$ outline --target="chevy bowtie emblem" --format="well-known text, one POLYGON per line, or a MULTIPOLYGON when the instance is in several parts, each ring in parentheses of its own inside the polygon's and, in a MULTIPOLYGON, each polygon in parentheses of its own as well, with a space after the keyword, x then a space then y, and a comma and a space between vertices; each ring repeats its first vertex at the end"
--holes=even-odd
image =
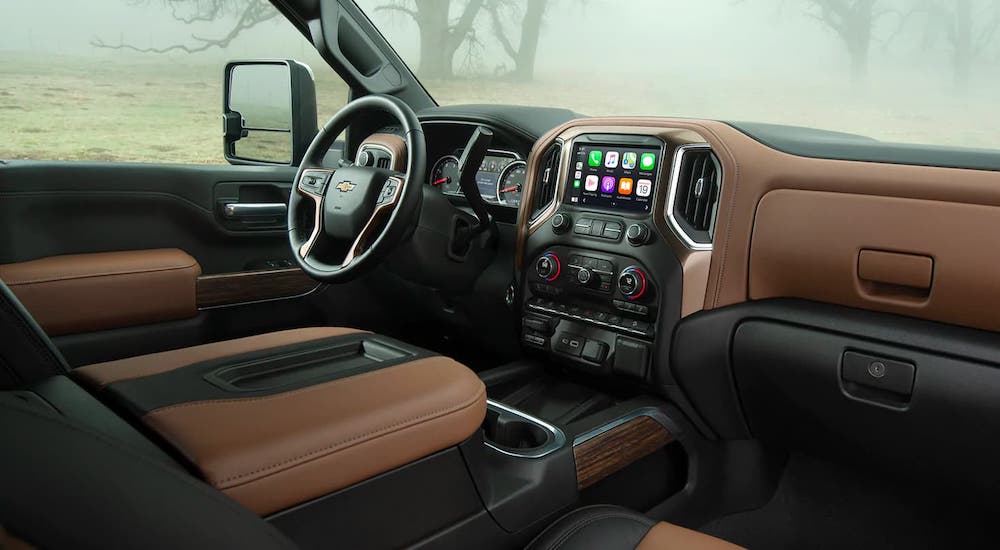
POLYGON ((336 185, 336 189, 344 193, 352 191, 356 186, 356 185, 348 181, 342 181, 336 185))

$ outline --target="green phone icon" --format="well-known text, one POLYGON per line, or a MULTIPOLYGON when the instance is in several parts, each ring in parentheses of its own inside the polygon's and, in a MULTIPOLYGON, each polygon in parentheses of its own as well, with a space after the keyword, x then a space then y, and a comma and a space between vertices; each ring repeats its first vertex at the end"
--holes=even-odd
POLYGON ((655 155, 652 153, 643 153, 640 158, 640 169, 648 171, 653 169, 655 164, 655 155))
POLYGON ((579 188, 581 184, 581 182, 578 178, 577 180, 574 180, 574 188, 579 188))
POLYGON ((601 166, 602 160, 602 151, 597 150, 593 150, 589 152, 588 161, 588 166, 593 167, 597 167, 601 166))

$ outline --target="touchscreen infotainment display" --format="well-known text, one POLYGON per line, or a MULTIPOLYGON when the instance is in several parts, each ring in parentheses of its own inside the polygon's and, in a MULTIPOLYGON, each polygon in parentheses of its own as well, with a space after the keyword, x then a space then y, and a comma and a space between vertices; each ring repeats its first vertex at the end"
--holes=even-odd
POLYGON ((606 145, 586 143, 577 143, 571 162, 568 181, 568 201, 572 204, 598 208, 642 212, 651 211, 656 182, 656 176, 661 158, 661 148, 644 145, 606 145))

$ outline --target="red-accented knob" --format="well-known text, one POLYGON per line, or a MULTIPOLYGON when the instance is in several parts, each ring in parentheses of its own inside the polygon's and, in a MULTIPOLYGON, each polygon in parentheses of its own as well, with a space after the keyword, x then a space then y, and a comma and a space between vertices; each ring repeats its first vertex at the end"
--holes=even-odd
POLYGON ((539 257, 535 265, 537 275, 549 282, 556 280, 559 276, 561 272, 561 262, 556 254, 549 252, 539 257))
POLYGON ((631 266, 623 270, 618 278, 618 287, 621 293, 632 300, 640 299, 647 291, 648 285, 646 274, 641 269, 631 266))

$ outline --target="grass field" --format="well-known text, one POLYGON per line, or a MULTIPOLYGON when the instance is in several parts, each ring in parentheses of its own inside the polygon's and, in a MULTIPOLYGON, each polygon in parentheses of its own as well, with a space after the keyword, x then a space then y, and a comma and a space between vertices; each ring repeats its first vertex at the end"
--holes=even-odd
MULTIPOLYGON (((69 56, 29 57, 0 54, 0 126, 5 130, 0 145, 0 158, 193 163, 223 163, 221 132, 222 78, 223 64, 187 64, 183 58, 123 57, 110 62, 69 56)), ((1000 137, 993 122, 1000 119, 1000 103, 986 92, 979 96, 950 94, 946 86, 919 94, 906 93, 909 84, 890 88, 874 86, 865 93, 854 93, 834 85, 806 84, 794 89, 779 89, 760 79, 735 84, 696 79, 662 79, 670 85, 643 84, 622 93, 612 87, 580 86, 568 77, 551 77, 526 84, 497 80, 468 79, 424 82, 441 104, 514 102, 524 104, 568 107, 590 115, 676 115, 795 124, 860 133, 884 140, 1000 148, 1000 137)), ((315 66, 320 120, 324 121, 346 102, 347 89, 331 71, 315 66)))
MULTIPOLYGON (((0 140, 0 158, 195 163, 223 163, 221 122, 223 65, 190 65, 175 63, 154 64, 149 61, 81 64, 72 57, 25 58, 0 55, 0 125, 5 131, 5 139, 0 140)), ((320 73, 317 82, 320 117, 325 120, 347 101, 347 89, 340 80, 320 73)))

